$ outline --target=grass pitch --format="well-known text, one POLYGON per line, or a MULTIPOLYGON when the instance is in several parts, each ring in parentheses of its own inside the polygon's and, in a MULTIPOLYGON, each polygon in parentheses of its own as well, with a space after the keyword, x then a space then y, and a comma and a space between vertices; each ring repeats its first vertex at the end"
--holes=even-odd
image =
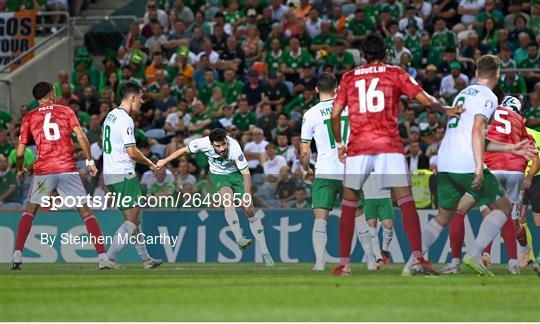
POLYGON ((523 269, 520 276, 507 275, 505 266, 491 266, 497 276, 491 278, 479 277, 466 268, 458 275, 434 277, 420 276, 403 278, 399 275, 402 265, 394 264, 375 272, 368 272, 363 264, 354 265, 352 277, 334 277, 329 275, 330 265, 324 273, 312 273, 310 264, 277 264, 275 268, 267 268, 262 265, 249 263, 233 264, 178 264, 164 264, 160 269, 144 270, 137 264, 124 265, 127 269, 116 271, 98 271, 93 264, 24 264, 21 272, 10 271, 8 264, 2 264, 0 271, 0 321, 7 321, 540 321, 540 278, 530 269, 523 269))

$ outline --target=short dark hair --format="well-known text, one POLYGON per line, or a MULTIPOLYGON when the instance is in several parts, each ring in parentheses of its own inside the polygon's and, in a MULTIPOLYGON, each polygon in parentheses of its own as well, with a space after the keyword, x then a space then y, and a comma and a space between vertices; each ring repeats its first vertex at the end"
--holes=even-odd
POLYGON ((126 82, 122 88, 121 93, 121 98, 124 99, 132 95, 138 95, 142 90, 141 86, 133 82, 128 82, 130 81, 126 82))
POLYGON ((378 60, 383 61, 386 56, 387 47, 384 39, 379 33, 375 33, 367 36, 363 42, 361 46, 361 51, 364 57, 368 63, 378 60))
POLYGON ((222 128, 215 128, 210 132, 209 137, 211 143, 225 141, 227 134, 226 130, 222 128))
POLYGON ((32 90, 32 94, 35 99, 39 101, 48 95, 54 89, 52 84, 48 82, 42 81, 34 85, 33 89, 32 90))
POLYGON ((335 76, 329 73, 323 73, 319 78, 317 85, 318 91, 322 93, 331 93, 334 91, 338 84, 337 79, 335 76))
POLYGON ((477 65, 478 75, 487 78, 495 76, 496 73, 499 68, 499 58, 494 55, 489 54, 481 56, 478 60, 477 65))

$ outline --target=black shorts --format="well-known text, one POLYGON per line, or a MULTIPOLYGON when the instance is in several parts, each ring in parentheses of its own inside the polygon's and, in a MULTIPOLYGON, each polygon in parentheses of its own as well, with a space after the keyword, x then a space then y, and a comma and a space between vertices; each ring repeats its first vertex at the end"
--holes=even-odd
POLYGON ((528 205, 530 204, 534 213, 540 213, 540 175, 537 175, 533 177, 533 179, 530 188, 526 190, 524 190, 523 195, 523 205, 528 205))

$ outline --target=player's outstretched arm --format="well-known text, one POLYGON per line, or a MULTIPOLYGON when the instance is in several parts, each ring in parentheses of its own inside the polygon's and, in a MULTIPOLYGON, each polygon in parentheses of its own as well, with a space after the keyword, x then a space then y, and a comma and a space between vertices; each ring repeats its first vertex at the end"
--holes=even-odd
POLYGON ((472 188, 476 190, 481 189, 483 182, 483 167, 485 143, 485 136, 484 131, 486 124, 486 119, 482 116, 475 116, 472 132, 472 145, 474 156, 476 168, 475 173, 475 177, 472 184, 472 188))
POLYGON ((537 155, 538 151, 535 145, 530 143, 528 139, 515 144, 504 143, 491 140, 488 140, 486 147, 486 150, 490 151, 503 152, 508 152, 516 154, 525 157, 526 159, 530 159, 537 155))
POLYGON ((146 157, 135 145, 131 145, 126 147, 126 151, 130 158, 136 162, 147 166, 153 171, 156 171, 156 167, 153 162, 146 157))
POLYGON ((79 143, 84 154, 86 158, 86 164, 88 168, 89 174, 93 177, 97 175, 98 171, 93 160, 93 158, 91 154, 90 144, 88 139, 86 135, 80 126, 77 126, 73 128, 73 132, 76 134, 78 142, 79 143))
POLYGON ((455 117, 459 116, 464 110, 461 106, 453 107, 447 106, 443 106, 437 99, 430 95, 424 90, 423 90, 414 98, 418 101, 423 105, 429 107, 433 111, 450 116, 455 117))
POLYGON ((183 147, 174 152, 164 159, 159 160, 156 164, 156 165, 158 168, 158 169, 163 167, 171 161, 172 161, 178 158, 187 153, 188 153, 188 149, 186 145, 185 147, 183 147))

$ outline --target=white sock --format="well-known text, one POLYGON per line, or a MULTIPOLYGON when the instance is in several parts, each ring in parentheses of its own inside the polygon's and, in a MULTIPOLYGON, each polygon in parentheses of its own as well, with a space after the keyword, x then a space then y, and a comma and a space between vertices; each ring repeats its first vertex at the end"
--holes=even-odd
POLYGON ((265 235, 264 233, 264 229, 261 221, 258 216, 254 216, 250 218, 248 218, 251 231, 256 240, 257 243, 260 249, 262 255, 270 253, 269 252, 266 243, 265 235))
POLYGON ((125 221, 117 230, 112 243, 107 252, 107 255, 110 260, 115 260, 117 255, 124 247, 127 243, 127 241, 133 234, 137 227, 135 224, 129 221, 125 221))
POLYGON ((374 262, 374 257, 372 249, 372 245, 371 236, 369 230, 369 225, 368 225, 364 215, 355 218, 355 224, 357 235, 366 256, 367 262, 374 262))
POLYGON ((143 234, 136 242, 135 244, 135 248, 138 254, 142 261, 146 261, 146 260, 150 259, 150 257, 147 251, 146 245, 144 239, 144 233, 143 233, 139 225, 133 233, 134 237, 140 234, 143 234), (141 240, 143 242, 138 242, 141 240))
POLYGON ((370 236, 372 244, 372 250, 375 257, 375 260, 379 260, 383 258, 381 253, 380 246, 377 229, 376 227, 371 227, 369 228, 370 234, 370 236))
POLYGON ((325 264, 325 258, 327 238, 327 231, 326 233, 327 225, 327 221, 321 218, 315 218, 314 223, 312 234, 312 239, 313 247, 316 259, 316 264, 325 264))
POLYGON ((507 221, 507 217, 501 210, 495 209, 488 214, 484 219, 481 224, 478 235, 474 243, 469 246, 468 252, 471 257, 475 259, 480 258, 485 247, 494 239, 497 234, 502 228, 507 221))
POLYGON ((457 258, 452 258, 451 263, 453 265, 459 265, 461 261, 461 259, 457 258))
POLYGON ((389 250, 389 246, 393 238, 393 229, 388 229, 384 227, 383 228, 383 237, 382 250, 387 251, 389 250))
POLYGON ((233 208, 225 208, 224 212, 225 218, 231 230, 232 231, 236 241, 238 242, 242 236, 242 231, 239 224, 239 219, 235 209, 233 208))
POLYGON ((444 227, 437 223, 435 218, 432 218, 426 225, 422 230, 422 236, 423 252, 426 253, 434 242, 435 242, 444 228, 444 227))

